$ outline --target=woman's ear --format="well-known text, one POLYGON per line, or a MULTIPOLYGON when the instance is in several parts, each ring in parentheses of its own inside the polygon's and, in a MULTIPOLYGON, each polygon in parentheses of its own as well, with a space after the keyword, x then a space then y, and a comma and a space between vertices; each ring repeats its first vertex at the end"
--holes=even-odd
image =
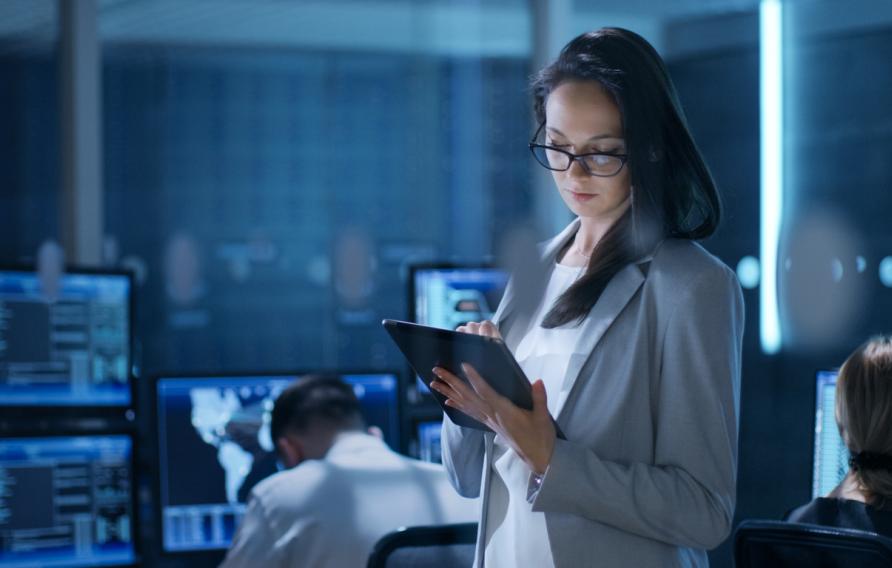
POLYGON ((276 441, 276 446, 279 457, 285 467, 289 469, 298 466, 304 459, 305 453, 301 442, 296 436, 281 436, 276 441))

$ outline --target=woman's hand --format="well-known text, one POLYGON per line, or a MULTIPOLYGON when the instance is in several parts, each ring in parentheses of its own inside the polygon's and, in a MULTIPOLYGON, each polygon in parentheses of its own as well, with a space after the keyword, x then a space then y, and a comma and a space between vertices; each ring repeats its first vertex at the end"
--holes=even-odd
POLYGON ((499 339, 502 339, 499 331, 493 322, 488 320, 485 320, 481 322, 468 322, 467 324, 457 327, 455 331, 466 333, 486 336, 499 339))
MULTIPOLYGON (((492 388, 470 364, 463 364, 462 369, 470 384, 443 368, 437 367, 432 370, 438 378, 431 383, 431 388, 447 398, 446 405, 457 409, 484 424, 500 435, 535 474, 543 475, 549 465, 555 444, 556 430, 547 408, 547 399, 544 383, 538 379, 532 386, 533 410, 527 410, 520 408, 492 388)), ((500 336, 491 321, 459 327, 460 332, 465 326, 480 335, 500 336)))

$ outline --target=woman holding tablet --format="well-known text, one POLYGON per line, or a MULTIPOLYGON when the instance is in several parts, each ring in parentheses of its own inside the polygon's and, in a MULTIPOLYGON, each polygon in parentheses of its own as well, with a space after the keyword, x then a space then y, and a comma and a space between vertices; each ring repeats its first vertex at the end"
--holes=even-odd
POLYGON ((464 428, 444 419, 443 459, 454 486, 462 496, 483 496, 476 562, 477 566, 707 566, 706 550, 721 544, 730 531, 735 497, 743 303, 735 273, 693 241, 710 236, 719 224, 720 204, 715 185, 686 126, 680 105, 661 58, 643 38, 627 30, 607 28, 576 37, 533 79, 532 88, 539 126, 530 147, 538 163, 551 170, 558 193, 577 218, 557 236, 541 245, 542 278, 537 306, 523 306, 518 281, 510 283, 493 321, 467 324, 461 331, 502 337, 533 384, 534 410, 522 410, 492 391, 472 367, 463 369, 469 384, 441 368, 431 386, 448 399, 447 403, 489 426, 495 433, 464 428), (549 414, 554 416, 568 439, 558 439, 549 414))

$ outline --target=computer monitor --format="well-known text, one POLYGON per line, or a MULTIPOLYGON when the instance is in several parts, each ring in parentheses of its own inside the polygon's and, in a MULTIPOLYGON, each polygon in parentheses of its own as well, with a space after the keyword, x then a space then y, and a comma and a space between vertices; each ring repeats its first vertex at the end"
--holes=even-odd
POLYGON ((417 423, 416 432, 418 443, 418 456, 421 460, 433 463, 442 463, 441 444, 441 437, 442 419, 435 421, 428 421, 417 423))
POLYGON ((41 437, 0 437, 0 567, 49 566, 111 566, 134 565, 137 559, 135 540, 133 468, 133 442, 129 435, 108 434, 41 437))
POLYGON ((0 407, 123 407, 131 404, 131 312, 132 278, 127 272, 111 272, 71 271, 61 275, 57 283, 42 283, 37 272, 17 269, 0 270, 0 407))
POLYGON ((843 480, 849 468, 848 464, 849 452, 840 435, 835 416, 835 399, 837 375, 837 371, 818 371, 816 381, 815 439, 813 465, 813 485, 812 494, 813 498, 827 495, 832 490, 843 480))
MULTIPOLYGON (((410 267, 410 302, 409 319, 416 323, 446 329, 454 329, 468 322, 486 320, 492 318, 500 302, 509 278, 507 271, 487 265, 434 264, 436 265, 415 265, 410 267)), ((427 393, 430 389, 418 378, 417 383, 419 391, 427 393)))
MULTIPOLYGON (((277 459, 269 429, 273 404, 280 393, 297 378, 307 374, 183 377, 161 377, 156 383, 159 454, 159 498, 162 546, 165 553, 223 550, 228 547, 245 509, 251 490, 257 483, 278 470, 277 459)), ((391 448, 399 448, 398 381, 396 375, 389 373, 345 373, 338 376, 353 386, 361 405, 367 425, 380 427, 391 448)))
POLYGON ((471 321, 479 321, 491 318, 497 309, 508 280, 508 274, 503 270, 483 265, 415 265, 410 271, 412 309, 409 317, 416 323, 447 329, 452 329, 471 321))

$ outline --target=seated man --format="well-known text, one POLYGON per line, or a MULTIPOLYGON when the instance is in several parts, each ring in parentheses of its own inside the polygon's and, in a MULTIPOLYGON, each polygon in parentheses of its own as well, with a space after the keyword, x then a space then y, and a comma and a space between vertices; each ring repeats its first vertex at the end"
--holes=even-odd
POLYGON ((825 525, 869 531, 892 537, 892 338, 875 338, 860 346, 845 362, 839 372, 836 389, 836 419, 843 439, 851 454, 850 468, 844 480, 825 498, 819 498, 794 510, 786 516, 787 521, 825 525))
POLYGON ((222 567, 364 567, 375 543, 384 535, 402 526, 429 525, 477 521, 478 503, 456 496, 442 467, 407 458, 391 451, 380 438, 380 432, 366 431, 358 400, 350 386, 336 378, 308 377, 295 382, 281 393, 274 405, 270 428, 280 460, 287 470, 275 474, 256 485, 252 492, 247 510, 222 567))

